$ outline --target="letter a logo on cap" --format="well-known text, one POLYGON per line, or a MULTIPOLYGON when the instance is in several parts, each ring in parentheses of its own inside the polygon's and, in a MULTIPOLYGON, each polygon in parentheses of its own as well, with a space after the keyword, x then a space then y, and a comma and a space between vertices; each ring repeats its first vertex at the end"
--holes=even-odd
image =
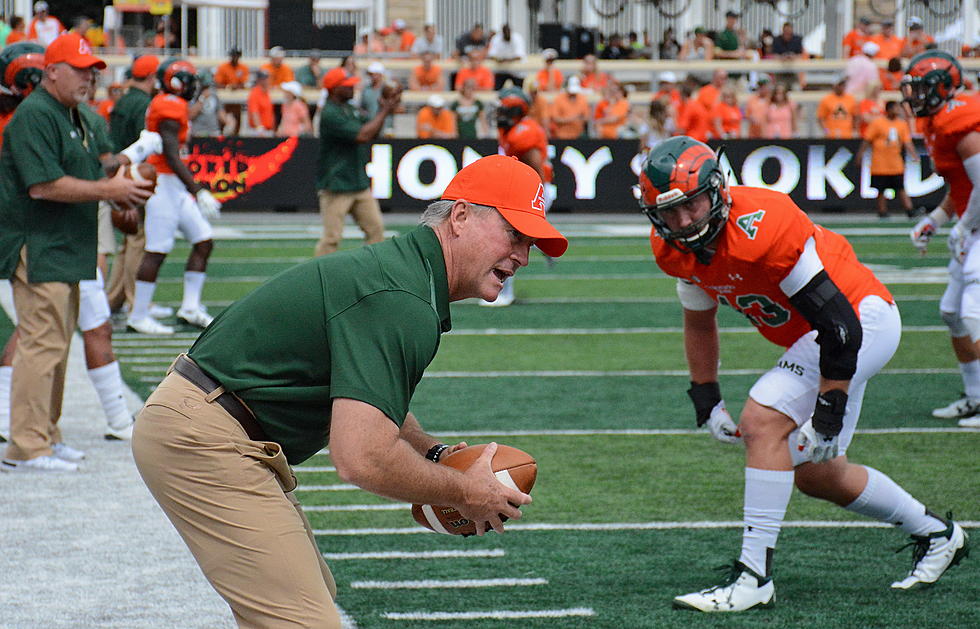
POLYGON ((92 54, 92 50, 88 42, 82 37, 79 41, 79 51, 78 49, 79 54, 90 55, 92 54))
POLYGON ((531 207, 536 210, 544 214, 545 210, 545 204, 544 189, 542 184, 539 184, 535 197, 531 203, 531 207))

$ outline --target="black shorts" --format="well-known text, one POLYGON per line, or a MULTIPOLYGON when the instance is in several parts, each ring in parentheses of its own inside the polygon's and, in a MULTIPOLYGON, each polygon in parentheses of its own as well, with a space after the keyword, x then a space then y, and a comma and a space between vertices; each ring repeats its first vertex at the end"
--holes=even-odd
POLYGON ((893 189, 896 193, 904 190, 904 175, 900 174, 894 175, 877 175, 871 174, 871 187, 875 188, 881 192, 887 189, 893 189))

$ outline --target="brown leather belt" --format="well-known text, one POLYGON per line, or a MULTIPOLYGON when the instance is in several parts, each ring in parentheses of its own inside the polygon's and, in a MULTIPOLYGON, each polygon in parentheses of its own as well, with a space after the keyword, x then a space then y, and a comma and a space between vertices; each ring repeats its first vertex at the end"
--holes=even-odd
MULTIPOLYGON (((251 440, 258 441, 269 441, 252 413, 239 398, 230 392, 224 391, 213 400, 237 420, 251 440)), ((210 377, 191 359, 186 354, 180 354, 173 364, 173 370, 208 395, 219 389, 223 389, 222 385, 210 377)))

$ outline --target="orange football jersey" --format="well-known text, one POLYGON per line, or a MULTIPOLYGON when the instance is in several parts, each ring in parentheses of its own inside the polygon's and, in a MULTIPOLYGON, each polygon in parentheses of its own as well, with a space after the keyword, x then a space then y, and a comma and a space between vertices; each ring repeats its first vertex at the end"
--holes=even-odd
POLYGON ((2 148, 3 140, 3 131, 9 122, 13 115, 15 110, 13 110, 5 114, 0 114, 0 148, 2 148))
POLYGON ((843 236, 816 225, 786 194, 756 187, 734 186, 731 190, 733 202, 727 223, 715 241, 717 249, 709 265, 700 264, 693 254, 680 252, 669 245, 652 229, 651 246, 658 265, 668 275, 689 281, 702 289, 717 302, 731 307, 746 316, 767 340, 787 348, 812 329, 809 323, 791 304, 779 285, 797 263, 809 238, 814 237, 817 252, 828 274, 857 312, 860 301, 868 295, 876 295, 894 304, 891 294, 869 269, 859 262, 851 246, 843 236))
POLYGON ((552 179, 552 167, 549 160, 548 151, 548 141, 544 129, 538 122, 531 118, 525 117, 509 130, 505 131, 498 129, 498 137, 500 148, 503 154, 521 159, 523 155, 532 149, 536 148, 540 151, 543 162, 544 160, 545 183, 550 183, 552 179))
POLYGON ((973 185, 963 166, 963 161, 957 152, 956 147, 960 140, 970 132, 980 131, 980 94, 959 95, 947 102, 939 112, 933 116, 926 118, 922 129, 928 151, 938 174, 944 178, 949 187, 949 193, 957 215, 961 216, 965 210, 973 185))
MULTIPOLYGON (((178 140, 182 149, 185 145, 189 130, 189 115, 187 101, 173 94, 160 93, 153 98, 147 110, 145 128, 149 131, 159 132, 159 126, 162 120, 173 120, 179 123, 178 140)), ((158 173, 172 174, 174 172, 167 162, 163 154, 156 154, 148 157, 146 161, 150 163, 156 168, 158 173)))

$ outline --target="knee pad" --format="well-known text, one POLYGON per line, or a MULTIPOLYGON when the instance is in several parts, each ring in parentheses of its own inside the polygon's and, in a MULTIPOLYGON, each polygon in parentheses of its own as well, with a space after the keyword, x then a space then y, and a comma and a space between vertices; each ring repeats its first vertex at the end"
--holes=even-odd
POLYGON ((966 336, 970 333, 957 312, 939 311, 942 319, 949 329, 952 337, 961 337, 966 336))
POLYGON ((84 332, 97 328, 110 319, 110 310, 107 296, 104 290, 104 285, 100 271, 97 271, 97 278, 93 280, 87 280, 79 282, 79 305, 78 328, 84 332))

